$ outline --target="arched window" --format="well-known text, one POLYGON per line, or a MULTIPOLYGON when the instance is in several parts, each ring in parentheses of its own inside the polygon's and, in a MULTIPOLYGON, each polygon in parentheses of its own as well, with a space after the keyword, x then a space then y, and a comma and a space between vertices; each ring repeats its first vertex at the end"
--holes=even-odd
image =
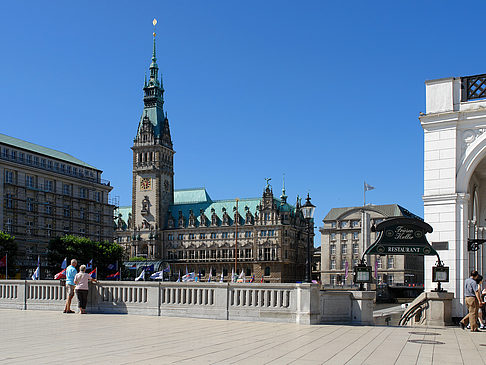
POLYGON ((266 266, 268 267, 265 267, 264 275, 266 276, 270 276, 270 267, 266 266))

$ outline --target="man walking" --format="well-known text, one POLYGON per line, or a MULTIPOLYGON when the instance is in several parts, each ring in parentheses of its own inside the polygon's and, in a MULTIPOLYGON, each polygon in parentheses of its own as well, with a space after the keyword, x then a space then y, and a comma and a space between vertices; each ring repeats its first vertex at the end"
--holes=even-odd
POLYGON ((71 260, 71 265, 66 268, 66 284, 67 298, 65 308, 63 312, 64 313, 73 313, 75 312, 70 309, 72 298, 74 297, 75 291, 75 286, 74 279, 77 273, 77 271, 75 267, 77 266, 77 262, 76 258, 71 260))
POLYGON ((478 277, 478 271, 474 270, 470 272, 470 276, 465 282, 465 300, 468 310, 468 314, 460 321, 460 325, 463 330, 470 323, 471 332, 480 332, 478 328, 478 311, 481 300, 478 293, 478 285, 476 281, 478 277))

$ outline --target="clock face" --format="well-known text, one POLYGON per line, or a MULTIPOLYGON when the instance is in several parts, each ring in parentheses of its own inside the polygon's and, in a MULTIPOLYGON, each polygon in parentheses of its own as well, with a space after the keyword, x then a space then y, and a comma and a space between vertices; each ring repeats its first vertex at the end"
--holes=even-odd
POLYGON ((140 184, 140 189, 143 191, 150 190, 151 188, 151 179, 149 178, 142 178, 140 184))

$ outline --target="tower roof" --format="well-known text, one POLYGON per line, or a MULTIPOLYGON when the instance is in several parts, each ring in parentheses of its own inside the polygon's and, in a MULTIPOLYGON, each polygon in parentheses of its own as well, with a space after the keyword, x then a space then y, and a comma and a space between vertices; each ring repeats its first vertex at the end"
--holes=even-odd
POLYGON ((153 138, 146 139, 165 146, 172 149, 173 147, 171 139, 169 125, 166 112, 164 114, 163 106, 164 102, 163 97, 164 90, 162 84, 162 78, 159 79, 156 52, 156 39, 155 26, 158 22, 154 18, 153 47, 151 62, 149 69, 149 80, 145 75, 144 86, 144 109, 141 116, 137 132, 136 143, 144 140, 143 138, 139 138, 142 133, 147 134, 147 128, 145 128, 145 132, 142 130, 144 118, 148 118, 153 127, 149 134, 153 134, 153 138))

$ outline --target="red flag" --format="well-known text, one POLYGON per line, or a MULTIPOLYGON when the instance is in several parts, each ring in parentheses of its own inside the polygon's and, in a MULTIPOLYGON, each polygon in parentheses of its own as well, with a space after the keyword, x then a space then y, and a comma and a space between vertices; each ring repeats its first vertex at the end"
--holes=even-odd
POLYGON ((111 274, 106 277, 107 280, 118 279, 120 277, 120 273, 119 271, 114 274, 111 274))
POLYGON ((1 259, 0 260, 0 267, 6 267, 6 263, 7 257, 6 255, 1 259))
POLYGON ((96 268, 89 273, 89 275, 92 277, 90 278, 96 279, 97 275, 97 268, 96 268))
POLYGON ((261 283, 265 282, 264 281, 264 276, 262 274, 261 283))
POLYGON ((66 278, 65 271, 66 273, 66 269, 63 269, 61 272, 57 273, 54 277, 55 280, 61 279, 65 279, 66 278))

